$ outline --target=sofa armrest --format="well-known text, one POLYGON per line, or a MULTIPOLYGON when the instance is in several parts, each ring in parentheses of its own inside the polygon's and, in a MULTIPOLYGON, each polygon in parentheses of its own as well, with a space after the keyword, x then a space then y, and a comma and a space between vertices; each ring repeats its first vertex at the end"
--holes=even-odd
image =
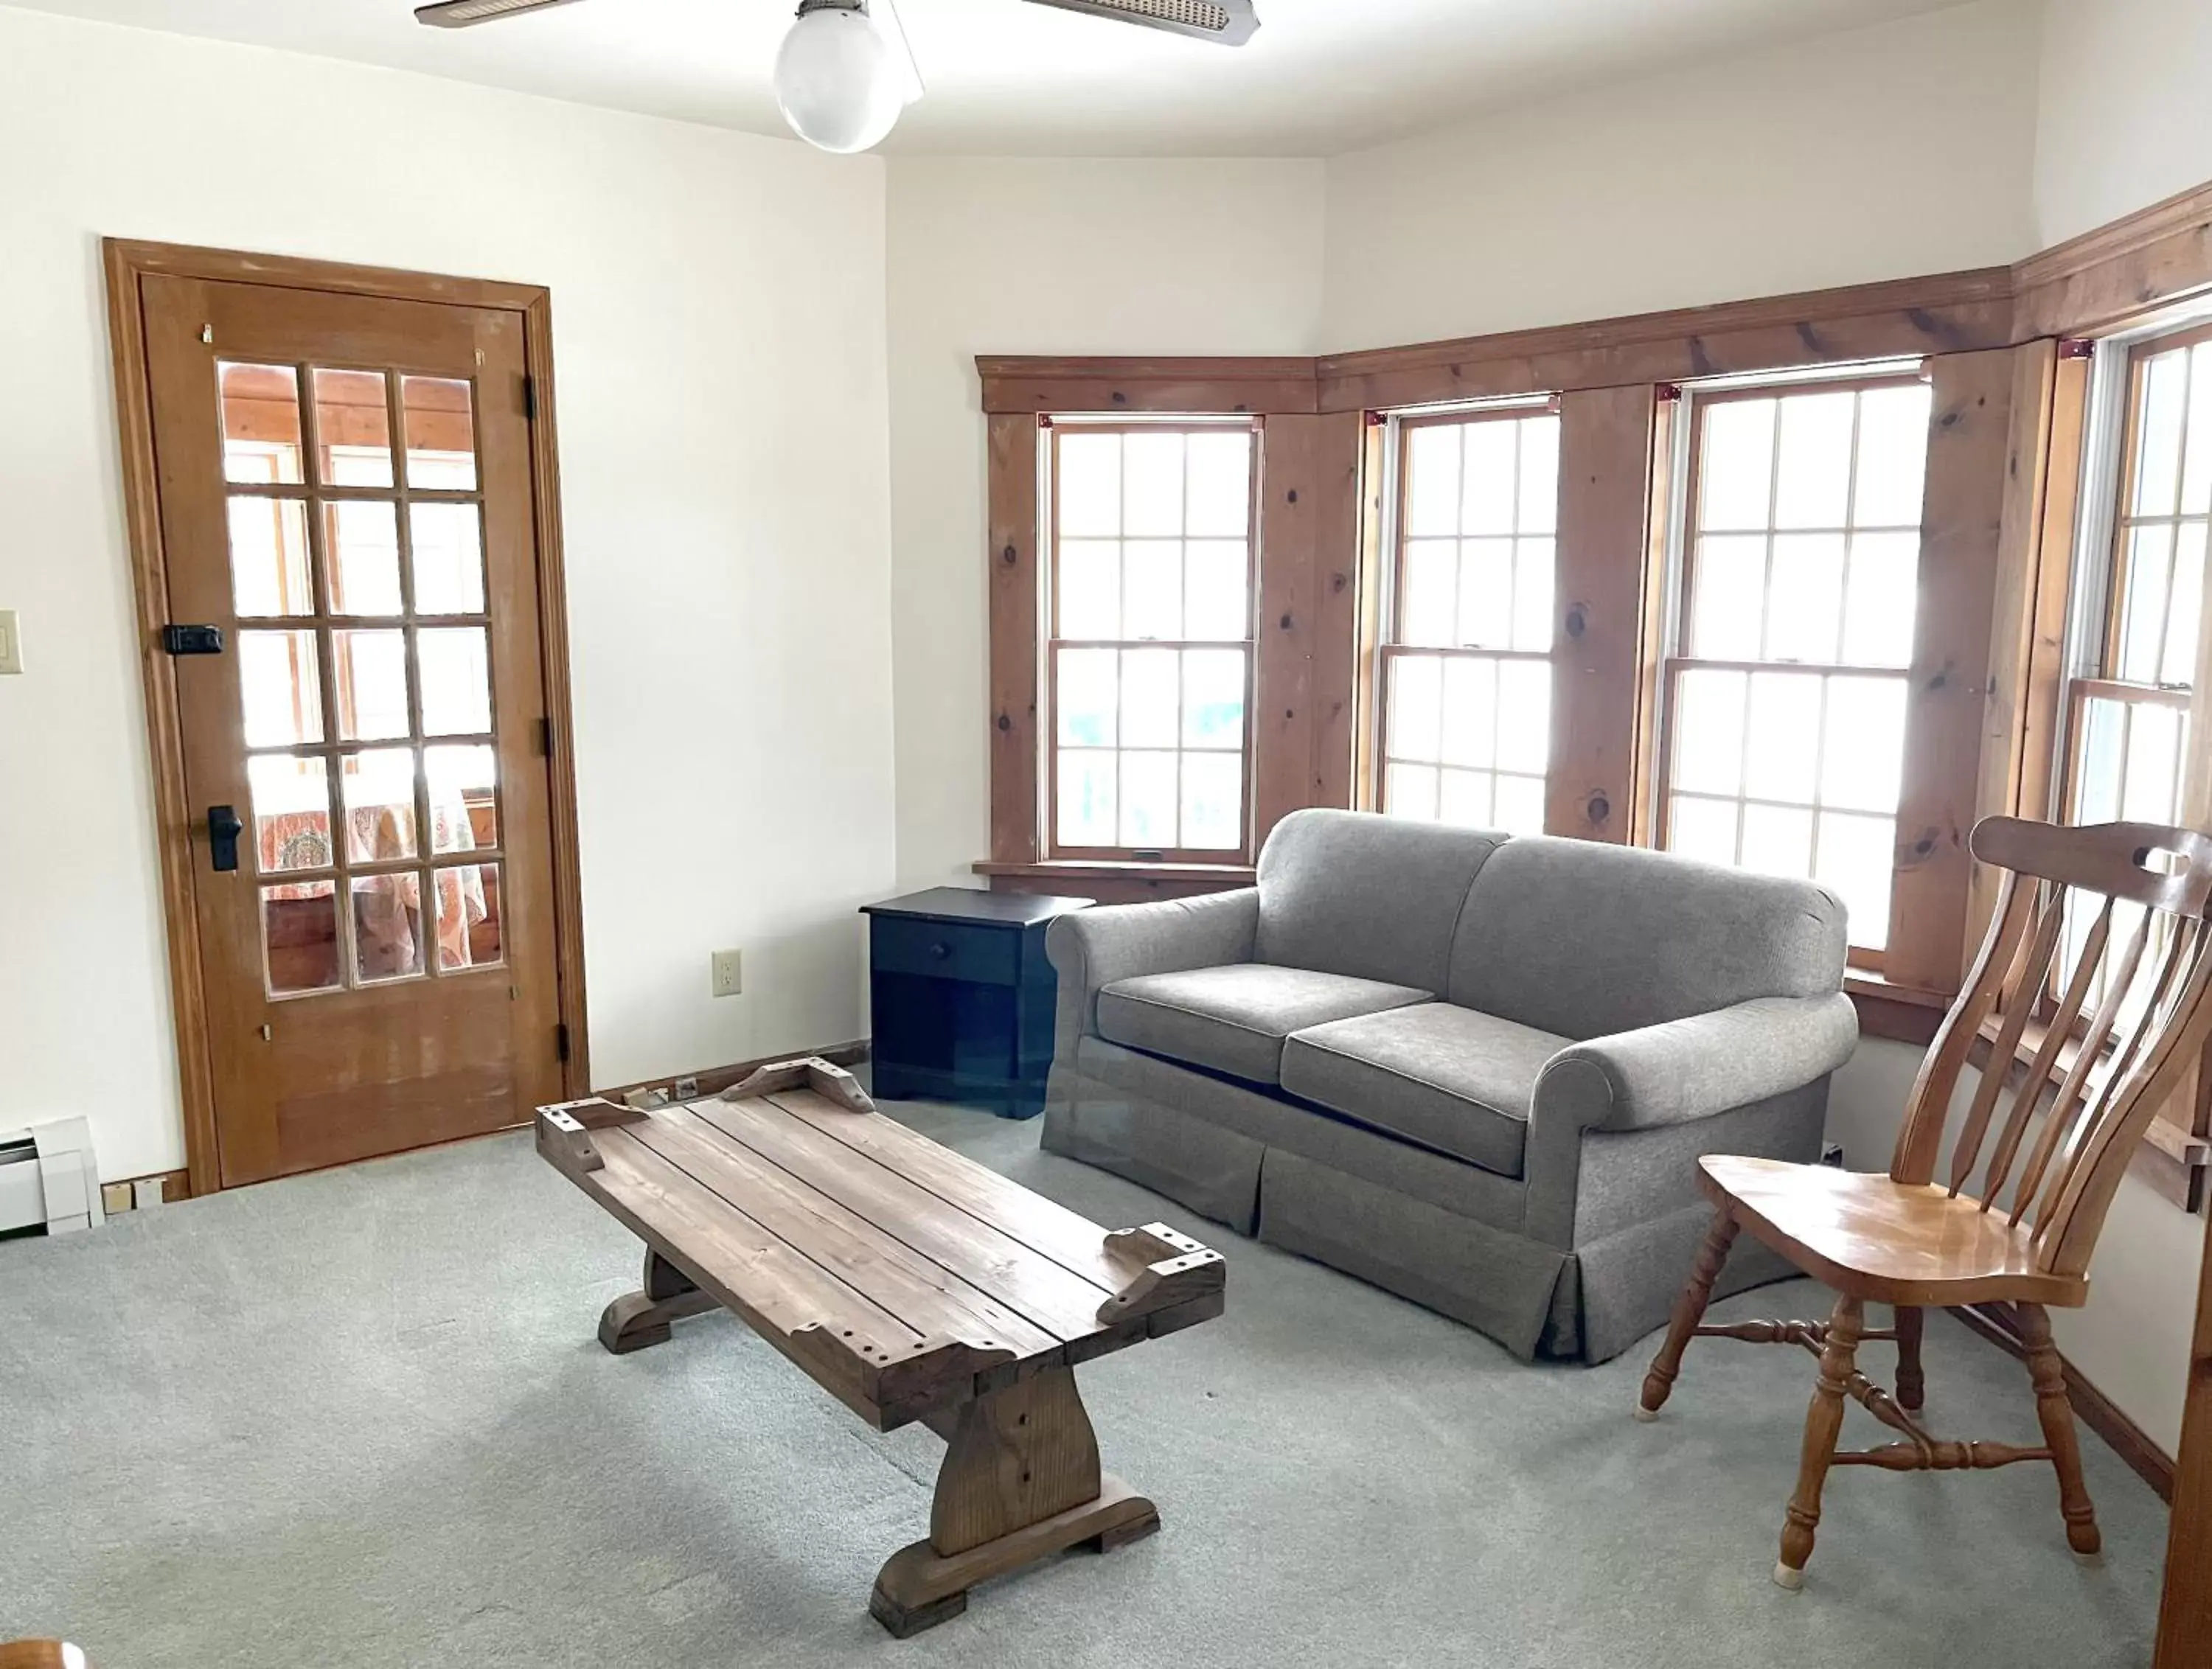
POLYGON ((1528 1232, 1554 1245, 1569 1245, 1583 1135, 1589 1132, 1625 1132, 1683 1124, 1757 1103, 1820 1082, 1850 1059, 1859 1040, 1856 1011, 1849 998, 1838 992, 1816 998, 1770 998, 1572 1045, 1547 1063, 1534 1091, 1527 1143, 1528 1232))
POLYGON ((1221 893, 1134 905, 1094 908, 1058 917, 1048 930, 1047 948, 1058 980, 1054 1059, 1071 1060, 1078 1038, 1095 1028, 1096 994, 1107 985, 1136 976, 1250 962, 1254 959, 1260 903, 1256 887, 1221 893))

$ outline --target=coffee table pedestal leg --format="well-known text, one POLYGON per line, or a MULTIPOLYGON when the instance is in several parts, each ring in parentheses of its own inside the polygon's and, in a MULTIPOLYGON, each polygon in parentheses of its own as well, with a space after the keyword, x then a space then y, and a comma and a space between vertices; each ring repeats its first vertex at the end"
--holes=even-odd
POLYGON ((882 1569, 871 1599, 870 1612, 894 1636, 903 1639, 964 1611, 970 1587, 1079 1545, 1102 1552, 1139 1539, 1160 1527, 1154 1503, 1101 1472, 1096 1438, 1069 1369, 1054 1369, 961 1406, 945 1425, 949 1447, 937 1483, 930 1537, 893 1555, 882 1569))
POLYGON ((719 1301, 699 1290, 689 1277, 653 1249, 646 1252, 642 1290, 616 1299, 603 1313, 597 1332, 600 1343, 611 1354, 626 1354, 669 1341, 672 1322, 719 1308, 719 1301))

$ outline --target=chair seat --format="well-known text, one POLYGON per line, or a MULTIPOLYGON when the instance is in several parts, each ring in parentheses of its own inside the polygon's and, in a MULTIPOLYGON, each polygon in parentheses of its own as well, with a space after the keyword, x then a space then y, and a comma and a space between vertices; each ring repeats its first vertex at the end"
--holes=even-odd
POLYGON ((1703 1187, 1756 1237, 1837 1290, 1875 1302, 1923 1308, 2005 1301, 2076 1308, 2087 1302, 2087 1279, 2038 1270, 2029 1226, 2011 1227, 2001 1210, 1983 1211, 1978 1202, 1932 1185, 1901 1185, 1887 1176, 1753 1157, 1709 1155, 1700 1159, 1703 1187))

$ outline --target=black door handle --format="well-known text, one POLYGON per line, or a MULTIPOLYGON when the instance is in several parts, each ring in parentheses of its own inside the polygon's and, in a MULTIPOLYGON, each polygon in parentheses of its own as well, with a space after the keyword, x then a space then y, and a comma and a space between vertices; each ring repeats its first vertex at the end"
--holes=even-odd
POLYGON ((211 852, 212 868, 218 872, 235 871, 238 867, 238 841, 244 829, 244 823, 233 806, 226 804, 210 807, 207 813, 207 829, 211 852))

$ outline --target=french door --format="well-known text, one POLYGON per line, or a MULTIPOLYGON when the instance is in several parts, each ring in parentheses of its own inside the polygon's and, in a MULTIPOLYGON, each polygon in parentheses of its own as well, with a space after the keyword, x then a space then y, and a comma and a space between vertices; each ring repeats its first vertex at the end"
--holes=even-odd
POLYGON ((228 1187, 513 1126, 563 1090, 545 655, 541 632, 523 314, 512 310, 143 272, 137 279, 177 735, 190 847, 189 908, 198 946, 198 1022, 204 1031, 222 1185, 228 1187))

